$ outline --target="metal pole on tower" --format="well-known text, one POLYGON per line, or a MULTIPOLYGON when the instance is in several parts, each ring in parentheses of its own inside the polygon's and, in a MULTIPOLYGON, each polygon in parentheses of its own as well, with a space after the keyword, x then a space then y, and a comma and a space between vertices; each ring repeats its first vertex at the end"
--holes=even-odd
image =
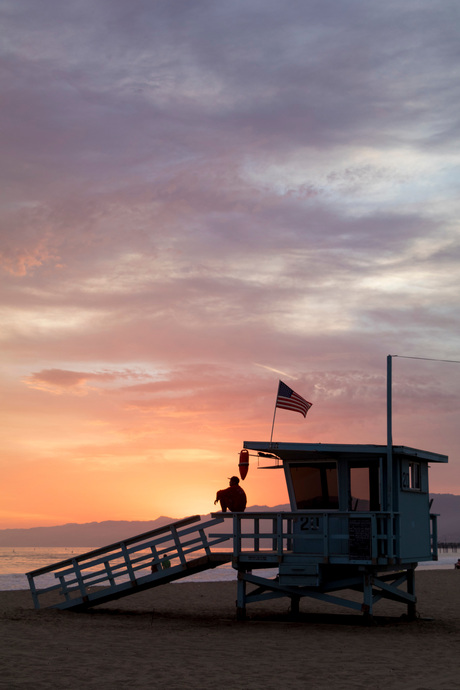
POLYGON ((392 437, 392 355, 388 355, 387 358, 387 475, 386 510, 391 512, 393 507, 392 504, 392 446, 393 442, 392 437))

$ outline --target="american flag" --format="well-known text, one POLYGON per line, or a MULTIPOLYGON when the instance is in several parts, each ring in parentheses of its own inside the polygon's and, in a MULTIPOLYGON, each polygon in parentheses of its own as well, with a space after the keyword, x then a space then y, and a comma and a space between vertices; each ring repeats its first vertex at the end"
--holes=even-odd
POLYGON ((296 411, 300 413, 305 417, 312 404, 300 396, 284 383, 279 381, 278 393, 276 403, 276 407, 288 410, 296 411))

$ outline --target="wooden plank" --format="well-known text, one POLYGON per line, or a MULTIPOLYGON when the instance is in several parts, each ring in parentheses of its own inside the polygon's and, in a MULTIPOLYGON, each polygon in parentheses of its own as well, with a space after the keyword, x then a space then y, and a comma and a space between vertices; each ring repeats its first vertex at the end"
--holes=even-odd
POLYGON ((170 569, 160 571, 152 576, 139 579, 134 587, 131 582, 125 582, 115 588, 104 588, 96 592, 89 592, 85 600, 81 598, 68 602, 61 602, 50 607, 60 609, 84 609, 124 597, 128 595, 158 586, 210 569, 217 567, 222 564, 231 561, 232 553, 226 552, 217 552, 212 554, 211 558, 204 556, 188 561, 185 570, 180 566, 176 566, 170 569))

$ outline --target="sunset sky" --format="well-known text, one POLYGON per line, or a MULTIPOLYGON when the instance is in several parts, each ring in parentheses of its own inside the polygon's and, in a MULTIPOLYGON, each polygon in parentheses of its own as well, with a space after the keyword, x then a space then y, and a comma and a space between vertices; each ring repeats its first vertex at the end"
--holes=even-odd
MULTIPOLYGON (((165 514, 176 518, 212 511, 215 494, 237 470, 238 454, 244 441, 269 441, 279 378, 314 405, 306 417, 283 409, 277 411, 273 440, 289 442, 386 443, 386 358, 388 354, 426 359, 393 358, 393 442, 449 455, 449 464, 431 468, 430 491, 460 494, 460 323, 459 319, 460 247, 460 4, 453 0, 343 1, 199 0, 0 0, 1 48, 1 379, 0 528, 111 520, 149 520, 165 514)), ((288 501, 281 472, 258 470, 254 462, 244 483, 249 505, 274 505, 288 501)))

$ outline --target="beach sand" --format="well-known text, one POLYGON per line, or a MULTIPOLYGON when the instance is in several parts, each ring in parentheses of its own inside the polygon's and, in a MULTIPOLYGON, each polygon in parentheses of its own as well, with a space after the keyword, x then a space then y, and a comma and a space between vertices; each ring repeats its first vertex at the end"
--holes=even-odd
POLYGON ((430 690, 460 688, 460 570, 416 572, 417 620, 410 622, 401 617, 406 608, 387 600, 376 604, 374 625, 366 626, 359 614, 309 599, 301 599, 299 618, 289 618, 289 599, 248 605, 248 620, 237 622, 235 612, 236 582, 169 584, 79 613, 54 610, 34 610, 29 591, 0 592, 0 689, 119 688, 217 689, 224 686, 235 690, 284 690, 300 688, 311 690, 346 690, 350 688, 371 690, 430 690))

